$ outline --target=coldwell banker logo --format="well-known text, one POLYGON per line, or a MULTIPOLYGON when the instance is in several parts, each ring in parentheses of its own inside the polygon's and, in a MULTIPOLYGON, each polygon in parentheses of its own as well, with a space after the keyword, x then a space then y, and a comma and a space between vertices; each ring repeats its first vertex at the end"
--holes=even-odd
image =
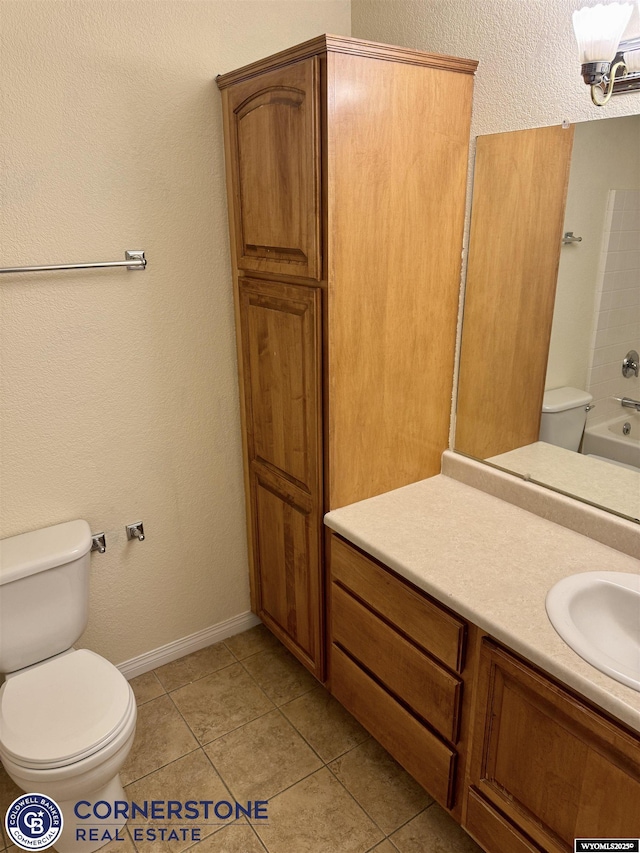
POLYGON ((36 793, 31 793, 20 797, 13 801, 6 814, 5 825, 8 836, 17 846, 25 850, 43 850, 53 845, 60 835, 63 827, 63 816, 58 804, 48 796, 36 793))

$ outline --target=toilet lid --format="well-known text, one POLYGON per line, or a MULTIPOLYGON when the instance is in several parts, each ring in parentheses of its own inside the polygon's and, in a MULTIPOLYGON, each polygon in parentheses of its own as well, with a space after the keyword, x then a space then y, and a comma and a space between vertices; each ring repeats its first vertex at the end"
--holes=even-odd
POLYGON ((122 674, 109 662, 91 651, 82 649, 57 657, 8 678, 0 692, 0 746, 3 754, 22 766, 43 769, 60 767, 82 760, 107 745, 126 726, 134 701, 132 691, 122 674))

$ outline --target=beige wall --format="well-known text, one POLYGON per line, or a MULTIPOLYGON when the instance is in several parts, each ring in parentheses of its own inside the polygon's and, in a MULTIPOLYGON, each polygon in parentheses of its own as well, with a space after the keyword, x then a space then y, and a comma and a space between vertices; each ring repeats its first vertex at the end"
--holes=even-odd
POLYGON ((90 625, 81 642, 117 663, 238 615, 249 608, 233 322, 220 109, 215 75, 327 31, 349 34, 350 0, 229 0, 128 2, 0 0, 1 54, 2 211, 0 215, 0 265, 120 259, 125 248, 144 248, 150 263, 146 272, 100 271, 1 277, 1 537, 75 518, 87 518, 93 531, 107 530, 108 553, 92 557, 92 599, 90 625), (143 543, 126 543, 124 524, 143 519, 148 539, 143 543))

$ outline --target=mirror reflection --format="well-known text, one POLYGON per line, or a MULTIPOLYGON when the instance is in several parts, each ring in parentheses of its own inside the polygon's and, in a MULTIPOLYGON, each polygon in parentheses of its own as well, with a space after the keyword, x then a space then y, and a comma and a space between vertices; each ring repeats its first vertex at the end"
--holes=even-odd
POLYGON ((478 137, 458 392, 455 449, 634 520, 640 520, 640 382, 637 353, 640 348, 640 115, 582 123, 570 128, 555 127, 478 137))

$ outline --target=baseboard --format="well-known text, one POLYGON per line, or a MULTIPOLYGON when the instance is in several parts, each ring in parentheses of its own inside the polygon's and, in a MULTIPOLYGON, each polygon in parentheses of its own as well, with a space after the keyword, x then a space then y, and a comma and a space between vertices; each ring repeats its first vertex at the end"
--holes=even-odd
POLYGON ((260 624, 260 620, 252 612, 248 611, 227 620, 183 638, 177 640, 116 665, 117 667, 128 680, 196 651, 260 624))

